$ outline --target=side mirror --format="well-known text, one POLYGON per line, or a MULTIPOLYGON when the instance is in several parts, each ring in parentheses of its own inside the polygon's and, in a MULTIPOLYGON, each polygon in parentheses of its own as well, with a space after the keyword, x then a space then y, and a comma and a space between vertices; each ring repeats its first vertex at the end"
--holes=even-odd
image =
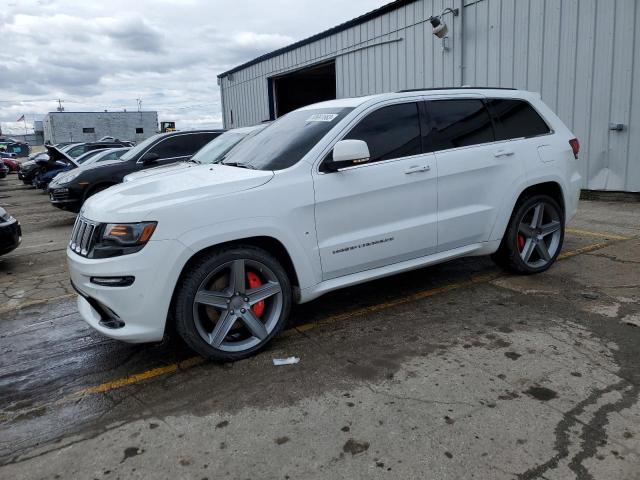
POLYGON ((339 171, 340 169, 368 162, 370 159, 370 154, 368 146, 366 142, 361 140, 349 139, 351 140, 342 140, 336 143, 333 149, 332 158, 325 161, 323 166, 326 171, 339 171))
POLYGON ((148 152, 142 157, 142 161, 143 165, 148 165, 156 163, 159 159, 160 157, 158 153, 154 152, 148 152))

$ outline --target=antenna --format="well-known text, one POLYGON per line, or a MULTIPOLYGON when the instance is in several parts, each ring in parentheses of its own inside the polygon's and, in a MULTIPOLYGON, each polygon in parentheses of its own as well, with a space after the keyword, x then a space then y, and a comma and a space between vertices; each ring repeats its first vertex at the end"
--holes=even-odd
POLYGON ((136 99, 138 107, 138 112, 141 112, 142 106, 142 99, 140 98, 138 98, 136 99))
POLYGON ((59 107, 58 105, 57 110, 58 112, 62 112, 64 111, 64 107, 62 105, 62 100, 60 99, 58 99, 59 107))

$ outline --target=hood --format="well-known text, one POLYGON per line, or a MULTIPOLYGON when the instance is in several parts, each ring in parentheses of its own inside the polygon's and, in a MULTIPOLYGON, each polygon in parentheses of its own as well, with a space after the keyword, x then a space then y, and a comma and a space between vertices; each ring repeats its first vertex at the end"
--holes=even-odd
POLYGON ((132 173, 124 177, 124 182, 128 182, 141 179, 160 174, 164 174, 164 173, 180 171, 186 168, 193 167, 197 167, 201 165, 195 163, 183 162, 179 162, 147 169, 137 172, 132 173))
POLYGON ((149 220, 151 213, 158 210, 170 210, 179 216, 181 209, 188 209, 191 204, 201 201, 209 201, 215 198, 258 187, 270 181, 275 174, 271 171, 253 170, 223 165, 197 165, 192 168, 180 169, 168 175, 152 175, 141 179, 112 187, 91 197, 85 204, 80 214, 89 219, 100 222, 135 222, 149 220))
POLYGON ((74 167, 77 167, 78 165, 74 160, 65 153, 53 146, 47 145, 46 147, 49 158, 46 162, 61 161, 74 167))

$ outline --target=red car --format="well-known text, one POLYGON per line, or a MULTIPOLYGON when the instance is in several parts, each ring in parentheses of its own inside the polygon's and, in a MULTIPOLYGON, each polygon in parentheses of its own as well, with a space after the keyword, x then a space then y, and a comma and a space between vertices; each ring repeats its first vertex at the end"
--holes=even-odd
POLYGON ((1 159, 8 168, 9 168, 10 172, 17 172, 19 163, 16 160, 7 158, 1 158, 0 161, 1 159))

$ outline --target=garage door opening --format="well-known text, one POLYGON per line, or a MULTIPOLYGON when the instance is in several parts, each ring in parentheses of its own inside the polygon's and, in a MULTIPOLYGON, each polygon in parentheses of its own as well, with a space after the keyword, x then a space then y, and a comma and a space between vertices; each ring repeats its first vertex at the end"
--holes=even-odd
POLYGON ((303 106, 318 102, 336 98, 336 82, 335 61, 325 63, 293 72, 288 74, 270 79, 271 86, 270 91, 270 117, 274 119, 303 106))

